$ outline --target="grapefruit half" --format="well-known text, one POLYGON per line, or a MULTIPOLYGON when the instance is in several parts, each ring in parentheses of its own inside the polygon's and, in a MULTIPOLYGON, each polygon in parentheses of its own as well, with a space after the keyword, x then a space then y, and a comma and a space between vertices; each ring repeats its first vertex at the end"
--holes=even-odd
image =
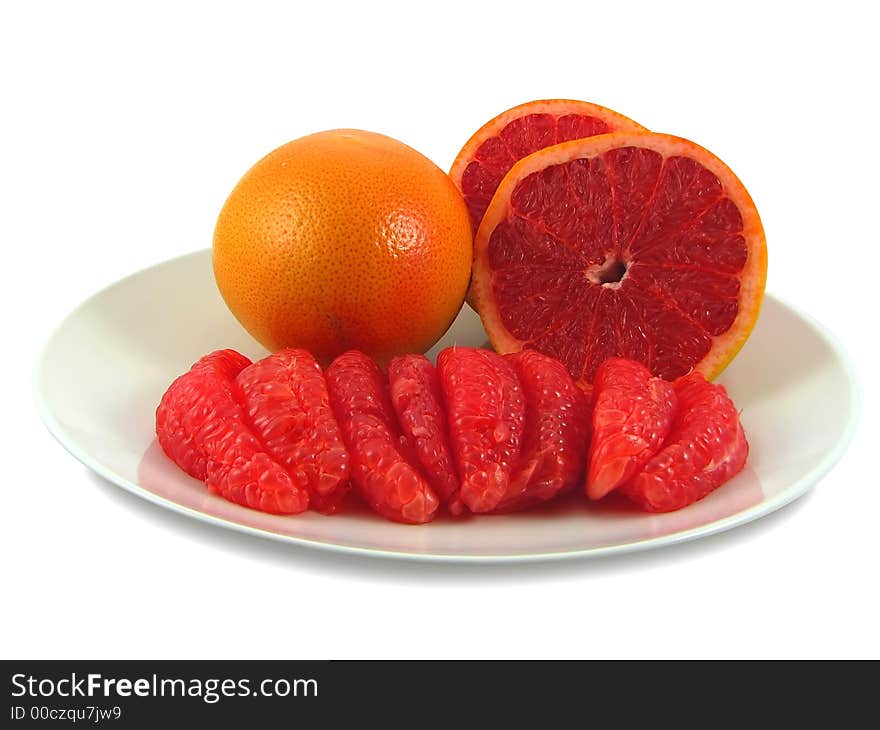
POLYGON ((645 131, 644 127, 621 114, 593 103, 564 99, 550 99, 533 101, 518 105, 500 114, 481 127, 468 141, 456 157, 449 174, 465 199, 475 232, 497 188, 505 175, 518 160, 540 149, 562 142, 618 131, 645 131))
POLYGON ((476 234, 471 295, 493 346, 502 354, 532 348, 561 360, 581 385, 590 385, 600 364, 609 357, 625 357, 644 363, 653 374, 670 380, 695 370, 713 379, 741 348, 755 324, 763 295, 767 263, 765 238, 758 212, 745 187, 721 160, 693 142, 673 136, 645 132, 607 134, 550 146, 518 161, 500 183, 476 234))

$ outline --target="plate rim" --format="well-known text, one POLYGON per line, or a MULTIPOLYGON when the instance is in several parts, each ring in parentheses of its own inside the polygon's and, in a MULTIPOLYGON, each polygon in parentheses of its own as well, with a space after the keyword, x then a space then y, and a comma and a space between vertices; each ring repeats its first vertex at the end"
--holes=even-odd
POLYGON ((605 557, 609 555, 633 553, 682 543, 713 535, 753 521, 780 509, 804 495, 830 472, 846 452, 858 429, 862 412, 862 387, 855 362, 838 338, 813 317, 785 299, 769 292, 764 294, 797 316, 831 347, 840 360, 847 380, 851 405, 846 425, 835 445, 806 473, 776 496, 722 519, 675 533, 582 549, 514 554, 462 554, 435 552, 419 552, 348 545, 286 534, 247 525, 194 509, 152 492, 106 467, 80 448, 55 417, 40 388, 49 350, 56 337, 81 310, 109 290, 151 270, 178 262, 185 258, 203 255, 211 249, 200 249, 144 267, 103 287, 84 299, 69 312, 50 333, 38 351, 31 384, 37 412, 50 434, 75 459, 107 481, 147 501, 204 523, 279 542, 341 554, 432 563, 485 564, 544 562, 605 557))

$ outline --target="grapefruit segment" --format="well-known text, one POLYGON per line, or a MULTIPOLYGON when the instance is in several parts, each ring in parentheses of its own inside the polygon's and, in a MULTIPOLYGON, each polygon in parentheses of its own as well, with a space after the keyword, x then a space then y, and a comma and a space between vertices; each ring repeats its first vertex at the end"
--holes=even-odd
POLYGON ((464 508, 459 495, 460 487, 449 442, 446 413, 438 374, 433 364, 425 356, 412 354, 397 357, 391 360, 388 367, 389 389, 392 403, 401 431, 434 489, 451 514, 460 515, 464 508))
POLYGON ((561 360, 582 385, 589 386, 602 362, 609 357, 626 357, 642 362, 654 375, 672 380, 695 369, 713 379, 744 344, 758 316, 766 275, 766 246, 760 219, 747 190, 725 164, 701 146, 677 137, 643 132, 606 134, 543 148, 516 163, 500 183, 477 231, 471 297, 493 345, 501 354, 532 348, 561 360))
POLYGON ((723 386, 710 383, 699 373, 693 373, 676 381, 675 390, 678 402, 678 410, 669 435, 662 449, 628 482, 621 486, 622 493, 648 511, 663 512, 680 509, 703 498, 743 469, 748 455, 749 446, 736 409, 723 386))
POLYGON ((330 406, 326 383, 320 366, 308 351, 290 348, 281 350, 246 367, 235 378, 233 391, 253 429, 272 457, 287 469, 296 480, 307 487, 310 507, 328 515, 338 511, 349 488, 349 455, 343 443, 342 436, 330 406))
POLYGON ((330 402, 351 456, 351 474, 353 482, 371 508, 379 514, 391 520, 416 524, 430 522, 434 517, 440 501, 418 468, 412 464, 419 463, 402 438, 389 396, 387 383, 379 367, 370 357, 359 351, 349 351, 337 357, 326 370, 326 379, 330 402))
POLYGON ((636 361, 618 358, 608 358, 598 368, 593 392, 592 437, 589 450, 586 492, 591 499, 600 499, 632 478, 658 451, 670 430, 676 410, 677 399, 673 385, 665 380, 653 377, 645 367, 636 361))
POLYGON ((448 411, 449 431, 461 481, 461 499, 472 512, 490 512, 496 508, 509 491, 513 472, 518 463, 525 427, 525 401, 521 384, 510 362, 490 350, 453 346, 439 353, 437 363, 448 411))
POLYGON ((562 99, 551 99, 528 102, 509 109, 486 123, 472 136, 459 153, 450 171, 451 178, 462 194, 467 205, 474 231, 478 228, 481 220, 498 186, 506 174, 517 161, 541 149, 563 142, 619 131, 644 131, 643 127, 627 117, 599 105, 581 101, 562 99))
POLYGON ((519 465, 511 480, 509 489, 495 511, 502 512, 519 510, 548 500, 575 487, 582 476, 585 466, 585 445, 589 439, 590 423, 588 398, 576 385, 563 365, 559 362, 534 350, 526 351, 506 356, 513 366, 523 386, 526 405, 525 427, 522 452, 519 465))
POLYGON ((214 351, 203 357, 186 373, 177 378, 164 394, 156 413, 156 430, 159 443, 166 454, 188 474, 206 482, 208 489, 230 501, 255 509, 276 514, 295 514, 306 510, 309 504, 306 480, 302 475, 290 473, 268 453, 248 423, 245 412, 235 397, 234 380, 239 373, 251 364, 249 359, 233 350, 214 351))

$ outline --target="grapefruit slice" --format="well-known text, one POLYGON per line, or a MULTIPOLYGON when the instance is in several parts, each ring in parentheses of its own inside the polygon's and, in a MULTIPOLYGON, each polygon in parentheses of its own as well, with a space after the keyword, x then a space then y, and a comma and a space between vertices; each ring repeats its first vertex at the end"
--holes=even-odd
POLYGON ((521 160, 506 174, 486 212, 475 239, 472 297, 493 347, 502 354, 534 348, 563 362, 580 385, 590 385, 600 364, 609 357, 624 357, 643 363, 656 376, 671 380, 696 369, 712 380, 744 344, 758 316, 766 278, 766 244, 759 215, 745 187, 721 160, 693 142, 673 136, 645 132, 602 135, 545 148, 521 160))
POLYGON ((563 99, 552 99, 527 102, 507 110, 482 126, 468 141, 459 153, 450 171, 451 178, 465 199, 475 233, 500 181, 517 161, 538 150, 558 143, 618 131, 644 131, 644 127, 616 112, 593 103, 563 99))

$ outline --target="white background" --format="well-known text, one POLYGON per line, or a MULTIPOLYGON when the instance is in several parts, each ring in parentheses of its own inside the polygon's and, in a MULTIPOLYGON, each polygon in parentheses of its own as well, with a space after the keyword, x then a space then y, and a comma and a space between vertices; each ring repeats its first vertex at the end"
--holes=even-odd
POLYGON ((5 3, 0 14, 0 228, 4 349, 2 360, 2 453, 0 655, 6 658, 677 657, 880 657, 878 582, 878 392, 875 384, 880 226, 876 37, 860 3, 744 3, 547 3, 379 3, 189 4, 5 3), (124 274, 210 244, 214 221, 225 196, 243 172, 267 150, 307 132, 345 125, 397 136, 447 168, 461 145, 481 123, 519 101, 556 96, 588 99, 619 110, 653 129, 691 137, 728 161, 749 188, 763 216, 770 254, 768 290, 806 309, 844 341, 864 376, 864 413, 860 430, 843 462, 807 497, 768 518, 719 536, 646 554, 530 567, 451 567, 356 559, 271 543, 193 522, 138 499, 92 475, 55 443, 37 419, 29 386, 36 354, 53 327, 81 300, 124 274))

